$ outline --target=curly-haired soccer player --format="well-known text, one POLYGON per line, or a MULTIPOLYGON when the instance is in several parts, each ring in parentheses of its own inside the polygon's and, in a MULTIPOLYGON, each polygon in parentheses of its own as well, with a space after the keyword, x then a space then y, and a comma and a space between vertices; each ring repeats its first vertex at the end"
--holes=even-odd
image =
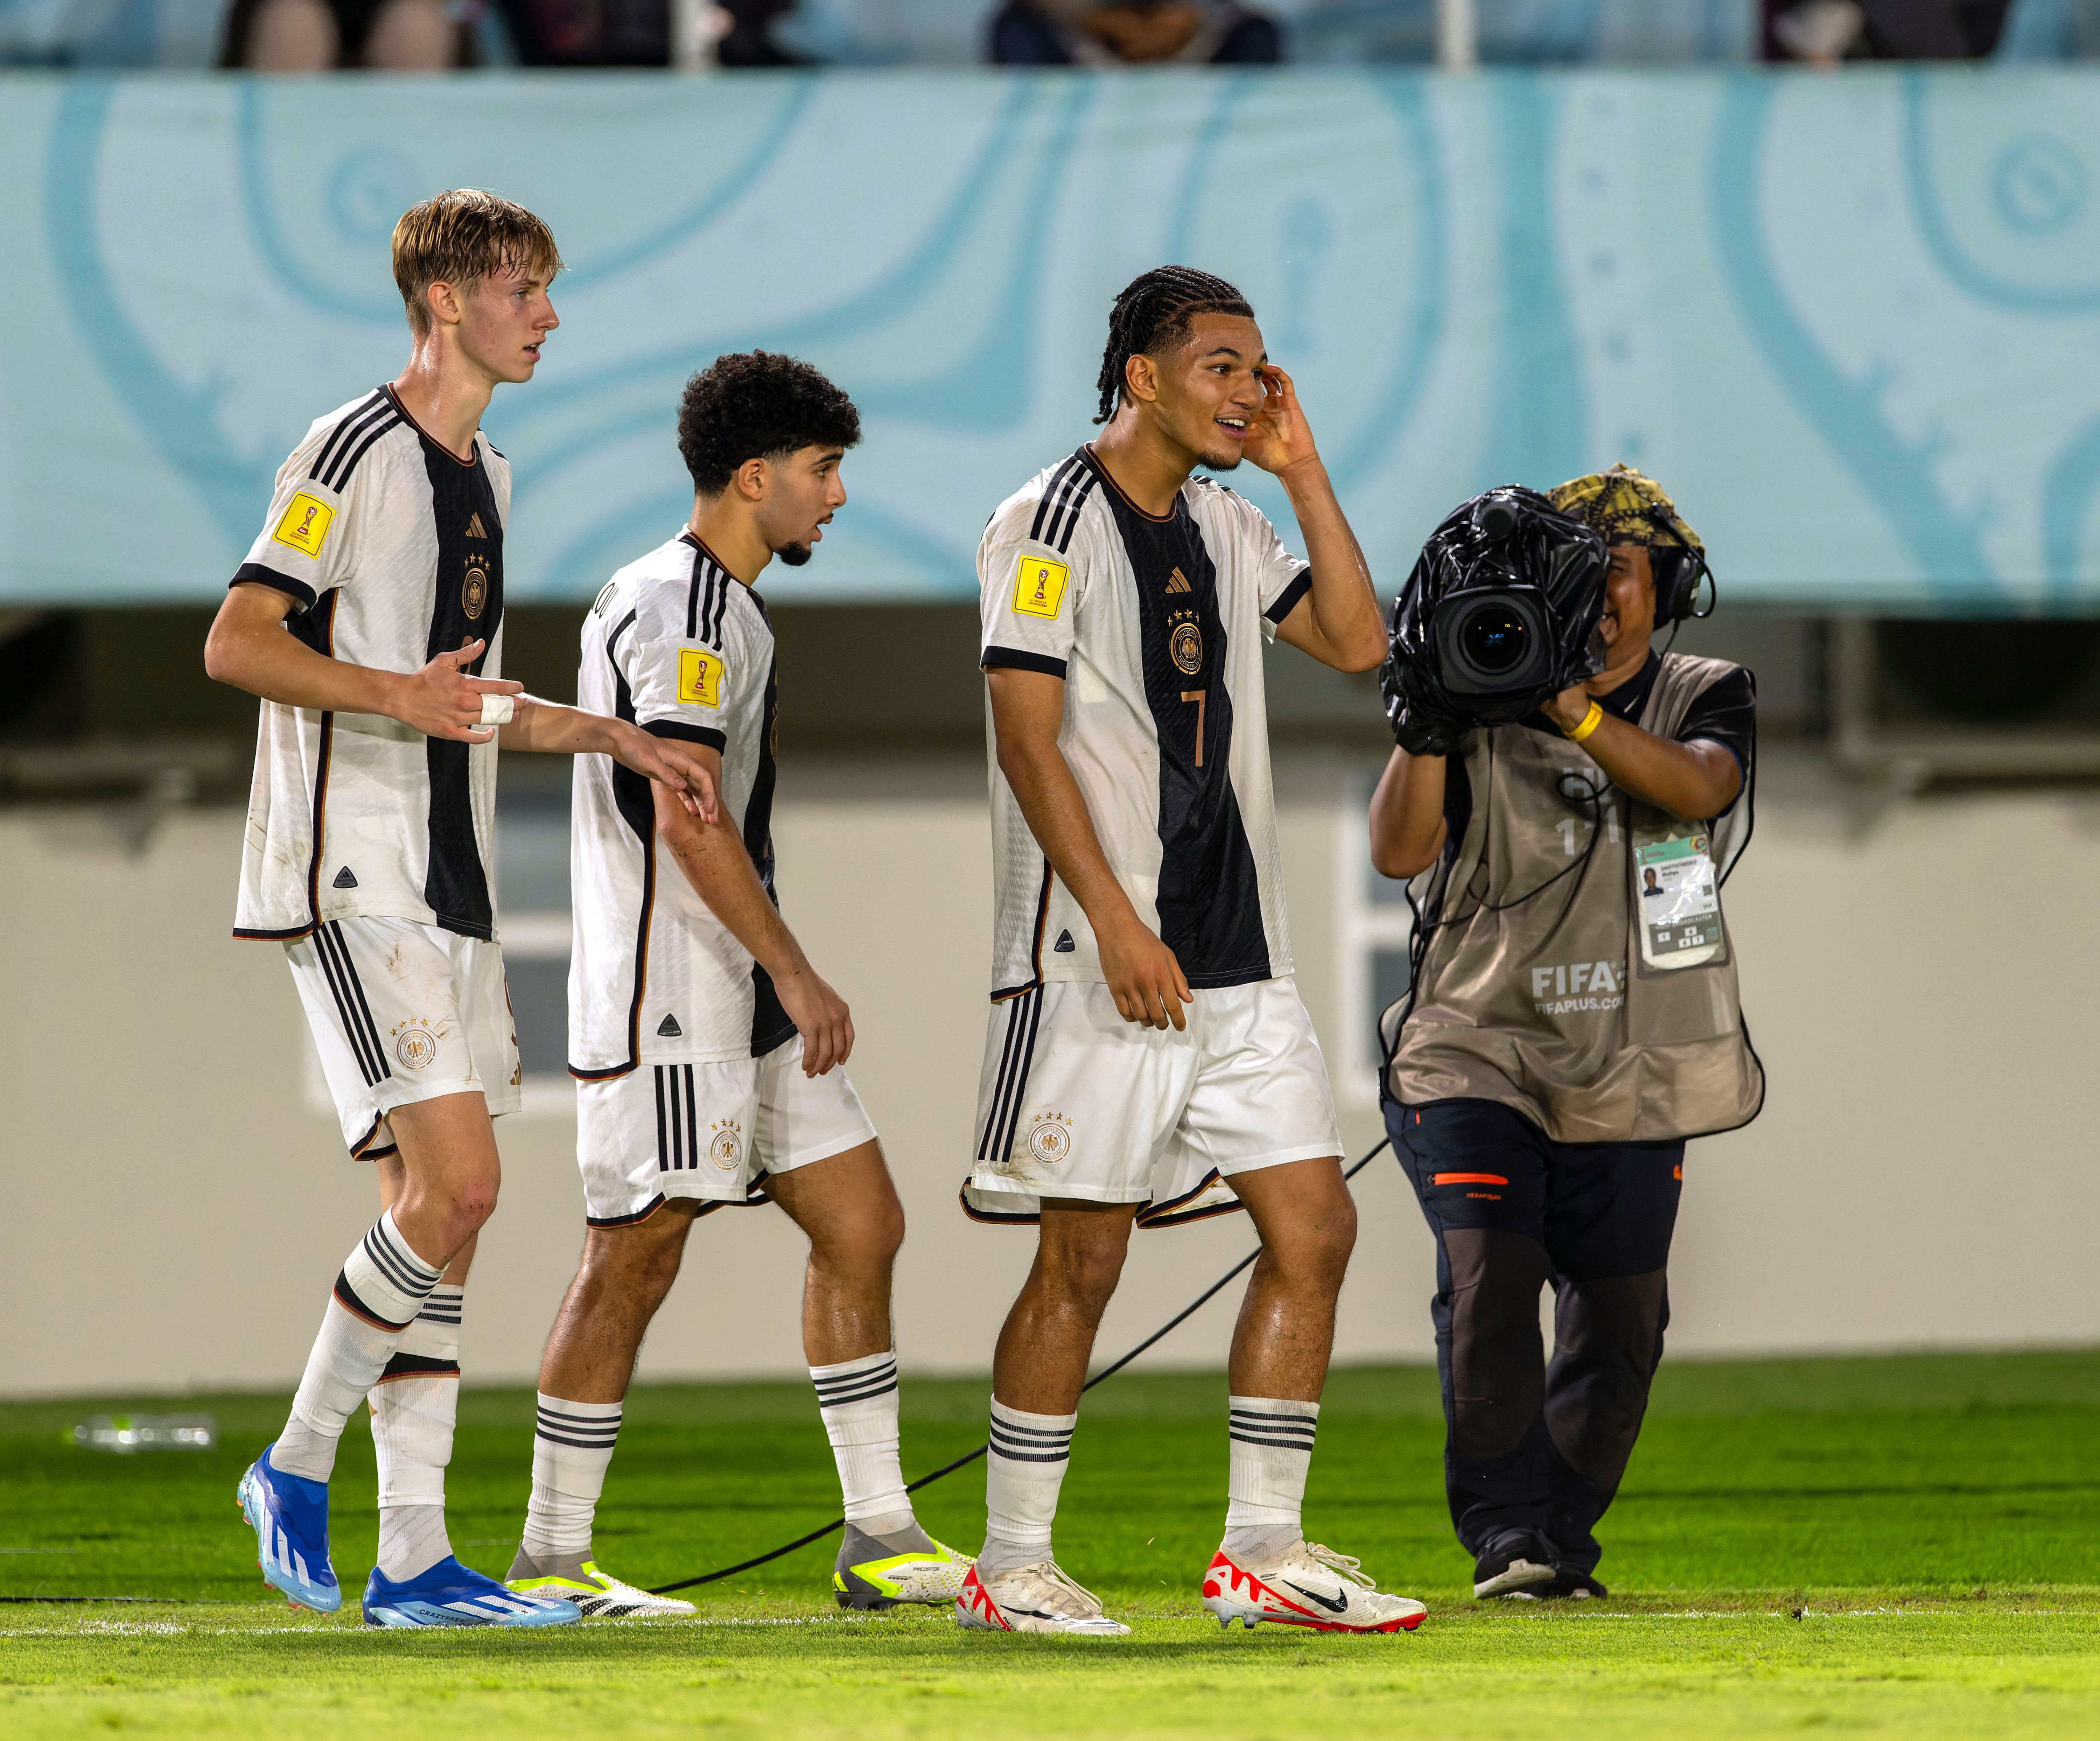
POLYGON ((443 1474, 452 1451, 464 1285, 478 1231, 495 1208, 500 1171, 491 1118, 518 1108, 520 1075, 489 881, 497 749, 603 752, 704 810, 713 806, 711 774, 686 750, 619 721, 532 699, 500 677, 510 466, 478 429, 496 385, 530 381, 556 318, 548 293, 560 259, 547 227, 523 208, 476 190, 454 190, 410 209, 394 231, 394 268, 415 345, 401 376, 315 421, 280 471, 268 518, 214 623, 205 655, 210 676, 263 698, 235 935, 284 945, 352 1156, 377 1161, 383 1214, 344 1261, 285 1430, 244 1476, 240 1492, 266 1579, 300 1605, 333 1612, 342 1598, 329 1556, 327 1484, 348 1416, 369 1398, 380 1474, 380 1549, 362 1604, 367 1621, 391 1626, 537 1625, 578 1619, 574 1604, 516 1595, 452 1558, 443 1523, 443 1474))
POLYGON ((1231 1347, 1229 1511, 1223 1541, 1202 1579, 1203 1599, 1220 1620, 1388 1632, 1418 1622, 1422 1604, 1377 1591, 1352 1558, 1305 1541, 1299 1518, 1340 1287, 1356 1232, 1326 1065, 1293 976, 1274 820, 1263 690, 1263 641, 1274 636, 1339 670, 1367 670, 1384 656, 1385 636, 1365 562, 1337 500, 1288 376, 1269 363, 1251 306, 1229 283, 1173 266, 1145 273, 1117 298, 1100 377, 1101 435, 1037 475, 995 512, 979 549, 983 646, 994 729, 995 1003, 982 1068, 977 1152, 964 1204, 979 1219, 1038 1223, 1036 1258, 996 1347, 984 1549, 957 1605, 965 1626, 1101 1635, 1126 1632, 1052 1558, 1052 1525, 1092 1340, 1123 1265, 1131 1229, 1246 1207, 1264 1240, 1231 1347), (1260 511, 1195 469, 1229 471, 1245 458, 1277 476, 1290 495, 1312 560, 1290 555, 1260 511))
POLYGON ((718 776, 721 815, 701 822, 605 757, 580 758, 574 783, 576 948, 570 993, 571 1072, 579 1078, 579 1150, 588 1222, 583 1257, 543 1355, 530 1505, 510 1589, 571 1600, 590 1615, 690 1614, 691 1605, 648 1594, 598 1568, 593 1527, 641 1339, 675 1279, 694 1219, 727 1204, 775 1201, 810 1238, 803 1317, 804 1346, 842 1486, 846 1527, 833 1578, 840 1604, 859 1609, 954 1599, 968 1563, 919 1528, 900 1472, 898 1378, 889 1317, 891 1273, 904 1222, 875 1131, 843 1068, 854 1041, 848 1007, 817 973, 775 905, 770 821, 776 778, 774 640, 756 581, 774 558, 799 566, 846 497, 840 465, 860 432, 850 399, 810 365, 778 354, 724 355, 687 384, 679 419, 679 443, 695 489, 691 520, 675 537, 612 576, 585 621, 579 697, 689 751, 718 776))

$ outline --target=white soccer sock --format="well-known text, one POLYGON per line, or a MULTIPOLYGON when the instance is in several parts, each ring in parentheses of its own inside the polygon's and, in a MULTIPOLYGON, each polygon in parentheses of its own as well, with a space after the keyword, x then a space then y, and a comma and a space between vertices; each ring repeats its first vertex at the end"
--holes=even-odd
POLYGON ((1252 1549, 1256 1545, 1288 1546, 1302 1535, 1302 1505, 1317 1430, 1317 1403, 1236 1396, 1229 1398, 1229 1470, 1226 1543, 1229 1550, 1252 1549))
POLYGON ((877 1536, 890 1535, 909 1527, 914 1518, 901 1470, 898 1384, 893 1352, 886 1351, 853 1360, 809 1369, 840 1476, 845 1519, 877 1536))
POLYGON ((521 1551, 539 1561, 586 1558, 590 1554, 594 1514, 613 1453, 622 1417, 623 1404, 573 1402, 539 1394, 531 1496, 521 1551))
POLYGON ((401 1234, 389 1209, 351 1254, 340 1272, 284 1431, 269 1455, 271 1466, 281 1472, 324 1483, 332 1473, 337 1447, 347 1419, 375 1383, 442 1274, 418 1258, 401 1234))
POLYGON ((1070 1447, 1077 1416, 1039 1414, 1008 1408, 994 1398, 990 1405, 990 1449, 987 1459, 987 1522, 985 1549, 978 1561, 981 1577, 990 1577, 1051 1557, 1052 1525, 1060 1489, 1069 1465, 1070 1447))
POLYGON ((382 1574, 398 1581, 417 1576, 452 1553, 444 1527, 444 1478, 452 1451, 460 1378, 458 1356, 464 1289, 441 1284, 433 1289, 368 1398, 378 1474, 379 1532, 378 1563, 382 1574))

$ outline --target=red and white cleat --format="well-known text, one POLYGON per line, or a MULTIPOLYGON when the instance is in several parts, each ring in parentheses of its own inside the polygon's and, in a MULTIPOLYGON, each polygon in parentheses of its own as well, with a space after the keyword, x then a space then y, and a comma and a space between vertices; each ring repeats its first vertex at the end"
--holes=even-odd
POLYGON ((1413 1631, 1427 1612, 1422 1602, 1379 1591, 1357 1558, 1300 1540, 1274 1559, 1259 1565, 1240 1566, 1221 1549, 1215 1556, 1202 1582, 1203 1602, 1227 1629, 1237 1618, 1250 1629, 1263 1620, 1326 1632, 1362 1633, 1413 1631))
POLYGON ((1079 1586, 1049 1558, 982 1580, 975 1564, 968 1571, 955 1605, 959 1624, 965 1629, 1066 1633, 1083 1636, 1124 1636, 1132 1629, 1105 1615, 1099 1600, 1079 1586))

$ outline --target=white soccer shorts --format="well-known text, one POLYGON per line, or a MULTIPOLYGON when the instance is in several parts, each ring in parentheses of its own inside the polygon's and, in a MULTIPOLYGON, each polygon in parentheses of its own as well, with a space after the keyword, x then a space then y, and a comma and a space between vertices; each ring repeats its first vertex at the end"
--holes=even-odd
POLYGON ((988 1030, 978 1104, 977 1157, 962 1194, 965 1210, 981 1221, 1035 1221, 1043 1197, 1141 1204, 1140 1226, 1171 1226, 1239 1206, 1225 1182, 1235 1175, 1298 1160, 1340 1155, 1341 1145, 1329 1078, 1312 1022, 1290 976, 1235 987, 1195 990, 1184 1031, 1144 1028, 1123 1020, 1106 985, 1052 982, 996 1006, 988 1030))
POLYGON ((815 1078, 805 1075, 800 1035, 762 1056, 708 1063, 645 1064, 620 1078, 578 1082, 578 1157, 585 1187, 587 1219, 593 1227, 629 1226, 646 1218, 670 1197, 699 1200, 703 1214, 728 1204, 755 1205, 767 1201, 760 1188, 765 1177, 804 1167, 876 1139, 876 1132, 842 1065, 815 1078))
POLYGON ((518 1109, 522 1077, 500 945, 404 918, 356 917, 324 923, 307 936, 285 945, 351 1157, 367 1160, 397 1152, 387 1115, 399 1106, 470 1091, 483 1094, 492 1117, 518 1109))

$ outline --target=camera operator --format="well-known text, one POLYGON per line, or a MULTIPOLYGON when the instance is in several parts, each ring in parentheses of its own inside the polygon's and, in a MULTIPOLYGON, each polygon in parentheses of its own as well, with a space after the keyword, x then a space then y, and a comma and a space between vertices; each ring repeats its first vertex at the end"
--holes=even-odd
POLYGON ((1546 499, 1610 546, 1600 619, 1603 670, 1511 724, 1470 725, 1453 705, 1428 706, 1418 672, 1388 669, 1397 748, 1370 804, 1371 860, 1383 875, 1410 879, 1418 919, 1413 987, 1384 1019, 1386 1120, 1439 1248, 1435 1320, 1445 1418, 1447 1496, 1460 1542, 1476 1557, 1476 1596, 1602 1597, 1594 1527, 1613 1498, 1639 1431, 1668 1318, 1665 1276, 1687 1138, 1745 1124, 1762 1104, 1763 1075, 1744 1029, 1718 885, 1747 839, 1755 734, 1754 680, 1743 667, 1651 649, 1653 628, 1692 615, 1704 549, 1652 481, 1623 466, 1563 483, 1546 499), (1555 1350, 1543 1360, 1538 1305, 1544 1285, 1555 1289, 1555 1350))

